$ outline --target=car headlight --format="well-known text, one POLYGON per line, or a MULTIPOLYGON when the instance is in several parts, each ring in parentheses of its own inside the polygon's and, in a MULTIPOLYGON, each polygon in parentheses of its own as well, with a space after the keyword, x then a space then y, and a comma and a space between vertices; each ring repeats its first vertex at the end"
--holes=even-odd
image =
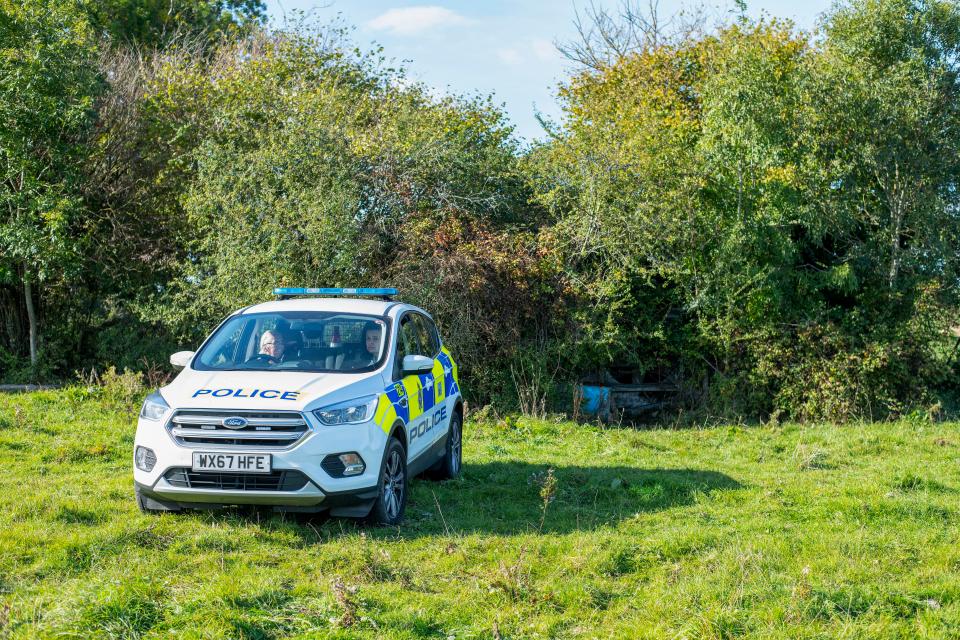
POLYGON ((152 421, 157 421, 161 419, 165 413, 169 410, 169 406, 158 391, 155 391, 146 398, 141 409, 140 417, 152 421))
POLYGON ((314 414, 320 422, 326 425, 336 425, 362 423, 372 418, 377 405, 378 397, 374 395, 363 397, 314 410, 314 414))

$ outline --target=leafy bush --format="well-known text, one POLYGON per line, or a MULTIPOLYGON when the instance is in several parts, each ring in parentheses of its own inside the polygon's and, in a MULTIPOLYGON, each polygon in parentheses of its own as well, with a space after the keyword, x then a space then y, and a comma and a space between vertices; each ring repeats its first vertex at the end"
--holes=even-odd
POLYGON ((643 371, 668 365, 684 382, 686 396, 708 413, 762 416, 773 412, 801 419, 880 418, 930 403, 936 386, 957 381, 946 372, 942 337, 957 307, 956 280, 960 164, 954 151, 960 129, 960 82, 954 53, 960 50, 960 10, 904 0, 870 1, 838 5, 824 20, 821 40, 813 42, 784 23, 742 19, 713 33, 640 47, 575 75, 561 91, 567 117, 554 140, 530 154, 531 178, 537 199, 553 215, 565 280, 575 291, 572 369, 582 371, 620 361, 643 371))

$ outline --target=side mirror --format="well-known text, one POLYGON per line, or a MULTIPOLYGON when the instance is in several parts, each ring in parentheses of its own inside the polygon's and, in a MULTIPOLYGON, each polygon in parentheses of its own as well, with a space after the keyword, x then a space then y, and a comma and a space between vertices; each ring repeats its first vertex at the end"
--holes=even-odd
POLYGON ((170 364, 177 368, 181 369, 187 367, 195 355, 195 351, 180 351, 170 355, 170 364))
POLYGON ((434 360, 428 357, 420 355, 408 355, 403 358, 402 365, 402 374, 404 377, 410 375, 418 375, 432 372, 434 364, 434 360))

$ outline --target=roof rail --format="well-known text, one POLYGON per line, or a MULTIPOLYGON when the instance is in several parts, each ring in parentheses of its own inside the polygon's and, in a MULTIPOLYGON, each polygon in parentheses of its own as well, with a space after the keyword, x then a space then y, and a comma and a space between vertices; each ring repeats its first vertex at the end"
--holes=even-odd
POLYGON ((273 289, 273 294, 277 296, 282 300, 297 296, 369 296, 378 297, 384 300, 390 300, 399 293, 396 288, 315 288, 293 287, 278 287, 273 289))

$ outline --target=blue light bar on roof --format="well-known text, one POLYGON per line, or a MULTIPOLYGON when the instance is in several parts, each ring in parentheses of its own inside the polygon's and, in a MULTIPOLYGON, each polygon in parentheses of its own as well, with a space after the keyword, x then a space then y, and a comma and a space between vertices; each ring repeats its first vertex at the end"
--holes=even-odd
POLYGON ((292 287, 278 287, 273 290, 274 295, 281 296, 310 295, 326 295, 333 296, 344 295, 367 296, 394 296, 398 294, 397 288, 314 288, 292 287))

